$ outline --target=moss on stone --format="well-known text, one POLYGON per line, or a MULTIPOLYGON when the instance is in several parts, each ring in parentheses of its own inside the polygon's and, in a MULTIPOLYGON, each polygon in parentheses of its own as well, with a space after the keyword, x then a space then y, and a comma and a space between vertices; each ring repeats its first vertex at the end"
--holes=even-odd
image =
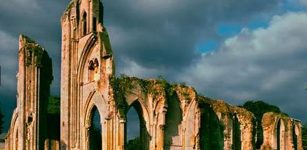
POLYGON ((131 90, 139 89, 143 95, 144 96, 150 94, 155 97, 156 96, 167 96, 166 93, 168 93, 172 94, 174 90, 172 86, 165 80, 160 78, 158 79, 151 79, 149 80, 141 79, 134 77, 129 77, 125 75, 121 75, 120 77, 112 77, 111 80, 111 84, 114 90, 114 97, 121 117, 126 118, 125 113, 128 107, 126 101, 126 95, 131 94, 129 93, 134 92, 131 90))
POLYGON ((34 43, 36 42, 27 36, 23 34, 20 34, 20 36, 24 41, 26 43, 34 43))
POLYGON ((99 32, 98 37, 99 35, 99 38, 104 42, 100 43, 103 44, 106 50, 106 54, 108 55, 112 55, 112 49, 108 33, 105 31, 103 32, 99 32))
POLYGON ((59 97, 51 96, 50 96, 48 100, 48 105, 47 109, 49 110, 47 110, 48 114, 60 114, 60 99, 59 97))
POLYGON ((23 47, 25 51, 26 56, 25 58, 25 62, 26 66, 30 65, 33 63, 35 63, 32 65, 35 65, 41 67, 43 54, 45 50, 38 44, 33 40, 30 38, 26 36, 21 34, 20 36, 22 41, 23 47), (31 61, 34 56, 35 58, 34 62, 31 61))

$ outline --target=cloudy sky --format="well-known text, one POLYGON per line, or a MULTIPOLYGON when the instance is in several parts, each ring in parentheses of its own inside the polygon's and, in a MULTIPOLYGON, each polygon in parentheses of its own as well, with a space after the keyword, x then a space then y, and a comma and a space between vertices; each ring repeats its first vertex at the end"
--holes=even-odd
MULTIPOLYGON (((259 99, 278 106, 285 112, 307 123, 307 92, 305 88, 307 81, 307 0, 195 0, 191 1, 183 0, 104 0, 105 10, 105 24, 110 35, 112 47, 115 54, 117 74, 123 74, 145 78, 152 78, 161 75, 171 82, 182 82, 195 87, 200 94, 211 97, 222 99, 232 104, 241 104, 248 99, 259 99)), ((20 33, 26 34, 46 48, 53 60, 54 72, 55 79, 52 86, 52 95, 59 95, 61 41, 60 18, 69 0, 1 0, 0 11, 0 59, 1 71, 0 104, 2 110, 5 114, 7 127, 13 110, 16 106, 16 84, 18 37, 20 33)))

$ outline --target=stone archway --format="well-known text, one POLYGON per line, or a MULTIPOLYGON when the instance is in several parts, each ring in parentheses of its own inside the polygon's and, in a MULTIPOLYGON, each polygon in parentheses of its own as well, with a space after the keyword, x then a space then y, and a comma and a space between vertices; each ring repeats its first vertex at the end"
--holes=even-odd
POLYGON ((146 120, 144 116, 146 116, 146 112, 144 112, 142 105, 139 101, 140 100, 135 100, 134 102, 129 105, 129 109, 127 109, 126 114, 126 116, 129 111, 129 110, 133 108, 137 113, 139 120, 139 137, 136 137, 135 139, 128 141, 127 140, 127 131, 129 130, 127 127, 127 122, 131 121, 133 121, 128 119, 125 126, 125 146, 127 150, 148 150, 149 148, 150 139, 150 135, 148 132, 148 130, 146 124, 146 120))
POLYGON ((90 122, 91 122, 89 127, 88 130, 89 148, 89 150, 102 150, 102 132, 101 119, 100 114, 96 106, 94 106, 91 111, 91 115, 90 118, 91 118, 90 122))
POLYGON ((200 149, 203 150, 223 150, 224 148, 224 126, 222 122, 219 119, 217 115, 210 105, 208 104, 204 104, 202 105, 201 114, 201 119, 200 138, 200 149))
POLYGON ((233 140, 232 145, 232 149, 235 150, 241 150, 241 142, 242 144, 241 138, 241 134, 240 123, 236 115, 236 113, 233 118, 233 126, 232 131, 233 129, 232 140, 233 140))
MULTIPOLYGON (((82 139, 82 149, 89 150, 91 150, 91 145, 93 134, 92 135, 94 128, 92 127, 98 127, 100 131, 99 131, 101 138, 101 149, 107 149, 107 143, 109 139, 106 138, 107 130, 106 125, 106 121, 108 110, 107 105, 105 100, 98 91, 92 91, 89 95, 86 101, 85 106, 83 109, 85 110, 83 121, 84 122, 84 126, 81 133, 83 134, 82 139)), ((94 134, 96 133, 97 134, 99 132, 94 132, 94 134)))

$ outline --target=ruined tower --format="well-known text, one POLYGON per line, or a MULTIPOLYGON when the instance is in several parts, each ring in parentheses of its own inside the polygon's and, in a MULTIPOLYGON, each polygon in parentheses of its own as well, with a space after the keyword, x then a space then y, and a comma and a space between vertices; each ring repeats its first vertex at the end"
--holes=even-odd
MULTIPOLYGON (((63 15, 61 20, 62 28, 62 54, 61 77, 61 147, 64 149, 87 149, 89 146, 89 134, 91 118, 94 110, 99 112, 102 121, 101 125, 106 127, 107 113, 113 112, 110 107, 113 105, 110 97, 112 97, 112 90, 110 90, 110 80, 113 75, 113 58, 108 35, 104 26, 103 25, 103 6, 100 0, 72 0, 63 15)), ((112 138, 103 137, 109 135, 104 134, 101 138, 105 140, 112 138)), ((108 126, 109 129, 114 127, 108 126)))
POLYGON ((21 34, 19 38, 18 65, 19 67, 17 76, 17 107, 14 111, 10 128, 9 132, 7 136, 6 145, 6 149, 10 150, 11 149, 23 149, 27 150, 40 149, 44 149, 44 143, 46 138, 48 134, 46 133, 47 127, 46 121, 47 111, 47 105, 49 96, 50 86, 52 79, 52 67, 51 60, 45 50, 35 42, 29 38, 21 34))

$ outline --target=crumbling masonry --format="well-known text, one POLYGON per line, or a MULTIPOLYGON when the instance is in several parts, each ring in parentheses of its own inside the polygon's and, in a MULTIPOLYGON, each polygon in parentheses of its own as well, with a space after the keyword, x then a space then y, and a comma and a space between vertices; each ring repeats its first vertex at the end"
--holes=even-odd
MULTIPOLYGON (((65 150, 88 150, 97 149, 112 150, 121 150, 128 149, 127 136, 127 113, 131 107, 135 108, 140 118, 140 134, 135 149, 150 150, 192 150, 196 149, 209 150, 255 150, 255 118, 252 113, 242 108, 230 105, 221 100, 213 100, 199 95, 192 87, 176 84, 172 85, 162 79, 150 80, 145 80, 132 77, 115 77, 114 59, 107 31, 103 24, 103 4, 98 0, 72 0, 63 15, 61 20, 62 26, 61 94, 61 105, 59 127, 59 131, 51 130, 52 123, 46 121, 48 114, 46 110, 50 84, 52 79, 51 62, 46 52, 36 43, 24 36, 20 36, 19 61, 17 107, 14 112, 9 132, 6 139, 6 150, 60 149, 65 150), (93 120, 98 116, 99 120, 98 127, 93 120), (60 137, 50 135, 52 133, 60 133, 60 137)), ((301 123, 282 114, 268 113, 263 116, 263 143, 261 150, 302 150, 301 123)))
POLYGON ((38 149, 45 146, 45 142, 49 141, 50 138, 48 129, 51 125, 47 125, 47 118, 48 114, 47 110, 47 106, 49 95, 49 87, 53 79, 52 72, 52 65, 51 60, 48 55, 46 51, 40 46, 28 37, 21 35, 19 39, 18 63, 19 67, 17 75, 17 107, 14 111, 12 119, 10 128, 6 140, 6 149, 9 150, 25 149, 30 150, 38 149))

